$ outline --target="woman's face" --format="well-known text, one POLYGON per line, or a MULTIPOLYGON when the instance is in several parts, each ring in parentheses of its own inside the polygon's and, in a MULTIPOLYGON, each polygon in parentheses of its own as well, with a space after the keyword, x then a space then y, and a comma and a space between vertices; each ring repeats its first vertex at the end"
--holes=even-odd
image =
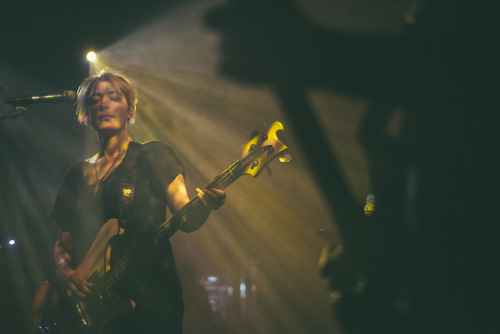
POLYGON ((133 110, 129 105, 124 95, 112 86, 110 82, 106 81, 102 81, 97 83, 94 91, 87 101, 89 116, 92 125, 98 132, 107 131, 119 131, 127 128, 129 119, 131 119, 133 115, 133 110))

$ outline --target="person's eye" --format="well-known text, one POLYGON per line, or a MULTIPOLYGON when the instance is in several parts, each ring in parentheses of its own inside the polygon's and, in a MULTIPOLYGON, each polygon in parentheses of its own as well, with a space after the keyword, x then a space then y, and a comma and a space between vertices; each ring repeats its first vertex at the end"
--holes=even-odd
POLYGON ((111 92, 109 95, 110 99, 112 99, 114 101, 120 101, 121 99, 121 95, 119 93, 115 92, 111 92))
POLYGON ((88 100, 88 103, 91 105, 93 105, 99 102, 102 99, 98 96, 94 96, 92 97, 88 100))

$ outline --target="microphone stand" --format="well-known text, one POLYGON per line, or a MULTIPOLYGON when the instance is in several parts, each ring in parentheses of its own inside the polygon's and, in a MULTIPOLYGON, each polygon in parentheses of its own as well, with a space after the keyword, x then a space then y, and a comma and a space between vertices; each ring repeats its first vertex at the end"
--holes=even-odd
POLYGON ((0 122, 6 119, 12 118, 16 118, 22 116, 27 110, 27 106, 26 106, 18 105, 20 106, 15 106, 15 108, 9 112, 8 113, 7 115, 1 116, 0 117, 0 122))

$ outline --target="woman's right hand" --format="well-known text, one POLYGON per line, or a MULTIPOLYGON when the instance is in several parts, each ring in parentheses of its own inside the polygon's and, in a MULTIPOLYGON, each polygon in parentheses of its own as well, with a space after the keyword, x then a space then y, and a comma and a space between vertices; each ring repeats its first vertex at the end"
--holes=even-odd
POLYGON ((91 294, 90 287, 93 285, 87 281, 82 273, 77 270, 73 270, 66 262, 57 269, 56 274, 58 280, 67 291, 68 296, 73 297, 77 297, 84 298, 91 294))

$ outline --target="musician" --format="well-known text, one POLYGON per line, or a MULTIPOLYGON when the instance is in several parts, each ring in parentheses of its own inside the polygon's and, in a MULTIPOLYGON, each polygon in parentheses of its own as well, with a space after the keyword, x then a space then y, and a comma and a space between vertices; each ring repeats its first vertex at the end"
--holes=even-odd
MULTIPOLYGON (((108 72, 103 72, 84 80, 78 89, 77 112, 78 119, 83 126, 90 124, 96 131, 100 148, 96 155, 75 165, 67 172, 55 202, 51 216, 59 228, 55 249, 56 277, 68 295, 83 298, 91 293, 92 282, 77 267, 86 255, 104 223, 113 218, 120 218, 120 225, 125 231, 116 246, 113 245, 111 256, 119 259, 121 250, 133 248, 159 224, 165 221, 168 207, 173 214, 190 201, 184 180, 184 168, 172 150, 167 144, 156 141, 141 143, 133 142, 129 134, 129 126, 134 122, 136 110, 136 92, 134 86, 123 76, 108 72), (122 201, 119 193, 123 182, 131 182, 125 176, 135 178, 135 188, 132 204, 123 208, 122 201)), ((123 280, 117 284, 114 296, 117 316, 106 321, 100 333, 182 333, 183 304, 181 286, 175 267, 171 244, 167 240, 154 255, 142 254, 144 261, 136 261, 123 280)), ((226 196, 224 191, 217 189, 196 190, 202 204, 186 224, 182 225, 181 230, 188 232, 196 230, 206 221, 210 212, 223 204, 226 196)))

